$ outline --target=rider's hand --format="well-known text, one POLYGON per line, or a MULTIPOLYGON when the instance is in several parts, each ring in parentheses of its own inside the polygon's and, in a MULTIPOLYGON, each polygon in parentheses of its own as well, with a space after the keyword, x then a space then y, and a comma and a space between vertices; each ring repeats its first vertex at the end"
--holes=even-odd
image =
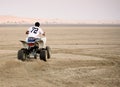
POLYGON ((44 31, 43 36, 45 36, 45 32, 44 31))
POLYGON ((29 34, 29 31, 26 31, 26 34, 29 34))

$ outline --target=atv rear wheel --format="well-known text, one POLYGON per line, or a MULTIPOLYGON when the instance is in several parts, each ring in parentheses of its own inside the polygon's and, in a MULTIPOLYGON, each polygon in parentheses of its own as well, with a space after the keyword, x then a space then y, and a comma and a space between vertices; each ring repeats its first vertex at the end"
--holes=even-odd
POLYGON ((19 50, 17 56, 19 60, 25 61, 26 59, 26 54, 24 50, 19 50))
POLYGON ((47 58, 50 59, 51 55, 51 50, 49 46, 46 46, 47 54, 47 58))
POLYGON ((40 59, 46 61, 47 61, 46 54, 46 50, 41 50, 40 55, 40 59))

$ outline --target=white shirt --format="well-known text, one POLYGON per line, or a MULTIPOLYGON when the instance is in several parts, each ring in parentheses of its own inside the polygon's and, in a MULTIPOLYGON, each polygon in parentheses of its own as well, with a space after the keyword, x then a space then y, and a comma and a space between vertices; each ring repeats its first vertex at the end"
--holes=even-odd
POLYGON ((28 30, 29 34, 28 32, 28 37, 32 37, 39 38, 40 33, 41 34, 44 34, 43 30, 41 28, 34 26, 32 28, 31 26, 28 30))

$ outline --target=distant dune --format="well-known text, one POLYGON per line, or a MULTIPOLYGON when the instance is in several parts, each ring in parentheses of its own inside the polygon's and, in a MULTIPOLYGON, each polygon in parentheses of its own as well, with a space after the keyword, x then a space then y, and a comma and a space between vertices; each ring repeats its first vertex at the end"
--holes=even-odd
POLYGON ((41 22, 43 24, 115 24, 119 25, 120 24, 120 20, 71 20, 57 19, 52 19, 38 18, 28 18, 20 17, 12 16, 6 15, 8 16, 4 15, 1 15, 0 18, 0 24, 32 24, 37 21, 41 22))

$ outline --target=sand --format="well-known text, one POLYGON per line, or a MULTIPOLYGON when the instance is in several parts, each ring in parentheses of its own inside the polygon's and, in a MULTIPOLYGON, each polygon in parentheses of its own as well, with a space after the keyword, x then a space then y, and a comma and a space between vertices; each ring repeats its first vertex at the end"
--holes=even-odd
POLYGON ((18 41, 21 40, 25 40, 26 35, 25 34, 26 31, 28 27, 22 27, 18 26, 20 27, 0 27, 0 87, 120 87, 120 27, 68 27, 70 26, 62 27, 58 26, 54 27, 42 27, 46 33, 47 41, 47 45, 51 46, 52 52, 52 57, 46 62, 40 60, 39 58, 28 61, 23 62, 19 60, 17 60, 17 51, 22 48, 22 44, 18 41))

